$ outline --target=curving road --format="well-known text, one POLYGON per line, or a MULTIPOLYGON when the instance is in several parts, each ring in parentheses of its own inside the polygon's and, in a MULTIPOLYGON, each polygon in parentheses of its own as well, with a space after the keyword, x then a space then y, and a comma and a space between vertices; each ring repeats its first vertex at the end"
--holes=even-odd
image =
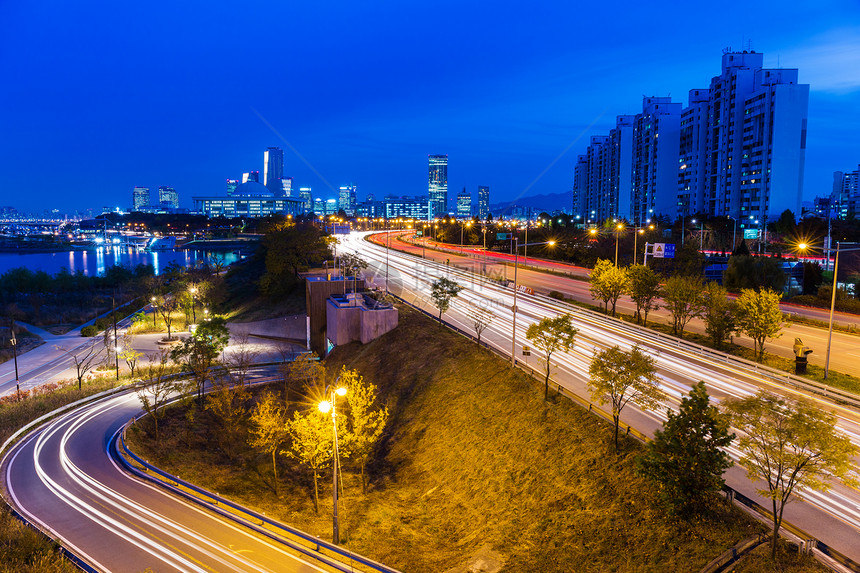
POLYGON ((149 483, 138 480, 120 468, 109 454, 109 447, 118 430, 141 410, 137 395, 132 392, 104 398, 56 418, 22 440, 5 456, 2 467, 7 498, 17 511, 46 531, 99 571, 124 572, 156 571, 160 572, 316 572, 333 570, 292 553, 283 545, 169 493, 149 483))
MULTIPOLYGON (((575 326, 579 329, 574 350, 553 355, 553 381, 582 397, 587 397, 586 380, 589 365, 594 352, 616 344, 627 350, 636 343, 656 360, 661 383, 667 397, 660 411, 644 412, 628 406, 622 413, 622 421, 649 435, 661 427, 667 407, 676 410, 681 399, 699 379, 705 381, 712 399, 719 402, 727 398, 753 395, 761 388, 792 396, 802 396, 813 400, 836 415, 840 429, 860 446, 860 414, 855 410, 816 396, 786 387, 781 380, 729 360, 719 354, 667 337, 541 296, 519 295, 516 328, 518 360, 535 369, 542 368, 539 353, 534 348, 530 357, 521 356, 527 326, 543 317, 572 312, 575 326)), ((466 332, 474 333, 468 312, 480 306, 493 312, 493 321, 482 334, 482 339, 503 354, 510 356, 511 344, 513 291, 480 275, 448 265, 400 253, 363 240, 363 236, 354 234, 341 241, 341 249, 360 253, 370 263, 367 274, 376 286, 385 289, 386 277, 390 292, 436 316, 437 312, 430 300, 430 285, 436 278, 444 276, 455 280, 464 288, 444 316, 446 321, 466 332)), ((837 483, 829 493, 809 492, 806 503, 792 503, 785 508, 785 519, 860 563, 860 491, 837 483)), ((737 466, 727 471, 726 480, 731 487, 764 505, 770 504, 755 493, 756 487, 737 466)), ((739 452, 730 450, 736 460, 739 452)))

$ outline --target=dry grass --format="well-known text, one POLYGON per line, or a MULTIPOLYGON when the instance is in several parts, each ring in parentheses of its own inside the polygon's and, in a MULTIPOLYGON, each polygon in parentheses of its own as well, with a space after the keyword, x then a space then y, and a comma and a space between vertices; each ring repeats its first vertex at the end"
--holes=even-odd
MULTIPOLYGON (((330 372, 346 364, 377 384, 393 415, 370 470, 371 488, 363 497, 356 473, 345 470, 345 503, 341 510, 341 534, 347 547, 407 572, 439 572, 462 563, 480 547, 488 544, 506 556, 506 571, 642 571, 695 571, 736 542, 765 528, 717 499, 707 516, 684 522, 668 518, 653 497, 649 484, 636 474, 633 463, 641 447, 630 441, 620 455, 613 453, 610 427, 562 398, 550 405, 542 401, 542 390, 502 360, 411 310, 401 308, 401 327, 370 344, 338 347, 327 360, 330 372)), ((196 417, 201 424, 190 430, 181 411, 173 410, 161 444, 155 445, 141 427, 131 439, 144 456, 182 477, 325 539, 331 536, 330 476, 321 481, 321 514, 313 514, 311 480, 284 459, 278 496, 274 494, 268 458, 246 449, 230 460, 214 446, 205 412, 196 417)))

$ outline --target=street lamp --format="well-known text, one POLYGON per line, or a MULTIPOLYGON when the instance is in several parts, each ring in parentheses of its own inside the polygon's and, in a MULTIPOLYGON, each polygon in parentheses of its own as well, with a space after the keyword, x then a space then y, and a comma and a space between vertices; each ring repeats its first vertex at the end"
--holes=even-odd
MULTIPOLYGON (((835 255, 834 264, 833 283, 831 295, 831 304, 829 318, 828 340, 827 347, 824 377, 825 381, 828 377, 831 346, 833 325, 833 317, 835 306, 836 294, 838 286, 838 262, 841 244, 841 242, 837 242, 836 254, 835 255)), ((850 249, 846 249, 843 251, 860 251, 860 248, 852 248, 850 249)), ((859 243, 845 243, 850 245, 859 243)))
POLYGON ((195 295, 197 294, 198 290, 196 286, 192 286, 189 290, 191 296, 192 302, 192 306, 193 322, 196 323, 196 306, 195 295))
MULTIPOLYGON (((347 390, 344 386, 343 387, 331 388, 330 400, 324 400, 319 403, 318 408, 324 414, 331 411, 333 435, 333 538, 333 542, 336 546, 340 543, 339 536, 338 509, 338 442, 336 416, 336 396, 346 396, 347 390)), ((335 382, 336 385, 340 379, 339 377, 335 382)), ((330 387, 326 387, 327 394, 330 387)))
POLYGON ((620 233, 625 229, 624 224, 619 222, 616 226, 615 239, 615 267, 619 266, 618 265, 618 253, 619 239, 620 233))
POLYGON ((151 300, 151 305, 153 308, 153 329, 157 328, 157 310, 156 297, 152 295, 151 300))
POLYGON ((698 222, 700 225, 700 230, 699 234, 700 238, 700 247, 699 251, 701 252, 703 248, 703 238, 704 222, 703 220, 697 221, 697 219, 691 219, 691 223, 695 224, 694 225, 698 222))
POLYGON ((737 219, 734 217, 726 215, 726 217, 733 220, 734 224, 733 229, 733 234, 732 251, 733 253, 736 247, 736 239, 737 223, 737 219))
POLYGON ((14 330, 14 322, 10 317, 10 330, 11 336, 10 341, 13 351, 13 356, 15 369, 16 387, 17 396, 20 402, 20 394, 19 377, 17 361, 17 341, 14 330))
POLYGON ((464 229, 467 227, 471 227, 472 222, 471 221, 467 222, 466 223, 465 220, 461 226, 461 254, 463 253, 464 233, 464 229))
MULTIPOLYGON (((518 242, 518 237, 513 237, 514 247, 515 270, 514 275, 514 295, 512 311, 513 316, 512 323, 512 341, 511 364, 512 368, 516 366, 516 325, 517 303, 517 294, 518 290, 517 283, 518 255, 518 247, 521 246, 518 242)), ((549 241, 521 245, 524 246, 545 245, 554 246, 556 241, 551 240, 549 241)))

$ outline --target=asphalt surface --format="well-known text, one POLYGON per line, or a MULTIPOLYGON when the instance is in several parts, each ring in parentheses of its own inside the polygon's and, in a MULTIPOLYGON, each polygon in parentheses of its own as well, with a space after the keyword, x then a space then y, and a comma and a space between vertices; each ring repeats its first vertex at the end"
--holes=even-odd
POLYGON ((124 572, 154 571, 159 572, 309 572, 330 571, 292 553, 282 545, 168 493, 160 488, 131 477, 108 455, 108 446, 118 430, 141 410, 137 395, 128 393, 104 399, 57 418, 26 437, 7 454, 3 462, 7 498, 19 512, 101 571, 124 572))
MULTIPOLYGON (((552 382, 588 400, 586 385, 588 367, 594 352, 616 345, 628 350, 635 343, 655 359, 666 399, 657 411, 642 411, 630 405, 622 411, 621 420, 649 436, 661 427, 667 407, 676 410, 681 399, 699 379, 705 381, 712 399, 717 403, 729 397, 751 396, 762 388, 792 397, 803 397, 834 413, 840 429, 860 446, 860 416, 857 411, 816 395, 786 387, 781 379, 733 362, 720 354, 699 350, 672 337, 662 336, 634 325, 611 320, 599 313, 588 311, 544 297, 522 294, 517 297, 516 352, 518 361, 536 370, 544 368, 539 353, 533 347, 531 356, 525 357, 521 353, 528 325, 546 316, 572 313, 575 327, 579 329, 574 347, 569 353, 558 353, 553 356, 552 382)), ((474 326, 469 314, 477 307, 491 311, 494 320, 482 334, 482 340, 504 355, 511 356, 513 290, 454 265, 420 259, 364 241, 360 234, 342 238, 340 248, 357 252, 370 263, 366 275, 377 288, 387 288, 394 294, 435 316, 438 310, 431 304, 430 284, 439 277, 449 277, 465 287, 453 301, 443 320, 467 333, 474 334, 474 326)), ((791 503, 786 506, 784 519, 860 563, 860 491, 838 483, 828 492, 804 492, 805 503, 791 503)), ((736 465, 725 474, 730 486, 767 507, 770 502, 756 493, 763 485, 751 482, 736 465)), ((729 452, 736 460, 740 452, 730 448, 729 452)), ((595 408, 607 409, 595 403, 595 408)))
MULTIPOLYGON (((517 283, 533 288, 537 292, 547 294, 551 291, 557 291, 572 299, 591 304, 601 304, 592 298, 587 281, 542 272, 547 270, 587 278, 591 270, 581 267, 528 257, 525 264, 522 255, 518 259, 517 283)), ((464 248, 462 255, 458 249, 448 247, 444 252, 425 248, 397 238, 392 233, 391 248, 423 257, 430 261, 442 262, 449 261, 454 267, 471 271, 490 279, 513 280, 513 256, 503 253, 489 253, 479 249, 464 248)), ((767 352, 790 359, 794 358, 793 344, 796 338, 800 338, 804 345, 814 350, 808 357, 809 364, 825 367, 828 334, 826 328, 787 322, 781 337, 767 342, 765 346, 767 352)), ((860 377, 860 335, 833 331, 830 356, 830 370, 860 377)), ((829 311, 794 305, 782 304, 783 311, 789 315, 794 314, 817 320, 828 321, 829 311)), ((833 322, 845 325, 860 325, 860 316, 844 313, 835 313, 833 322)), ((663 309, 649 311, 649 322, 655 321, 665 324, 671 324, 671 314, 663 309)), ((630 315, 636 312, 635 304, 626 295, 618 300, 617 311, 630 315)), ((692 319, 685 331, 705 335, 705 325, 703 319, 692 319)), ((735 343, 753 349, 755 344, 752 339, 742 334, 733 338, 735 343)))

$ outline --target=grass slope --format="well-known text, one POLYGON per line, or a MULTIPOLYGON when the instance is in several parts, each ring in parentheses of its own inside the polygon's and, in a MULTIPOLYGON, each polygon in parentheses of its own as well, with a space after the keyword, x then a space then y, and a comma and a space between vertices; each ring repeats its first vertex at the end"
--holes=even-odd
MULTIPOLYGON (((414 311, 401 307, 400 327, 368 345, 353 344, 335 349, 326 362, 332 378, 343 363, 377 385, 391 412, 390 423, 370 468, 371 488, 363 496, 355 468, 344 467, 345 489, 341 511, 341 535, 347 547, 409 573, 438 572, 463 564, 479 549, 489 546, 506 556, 505 571, 615 571, 619 572, 696 571, 735 542, 765 529, 735 509, 715 500, 713 515, 686 523, 668 518, 652 497, 649 484, 636 475, 633 465, 640 446, 629 442, 621 455, 614 454, 610 427, 562 398, 549 406, 542 401, 542 391, 521 373, 508 368, 505 362, 414 311)), ((155 445, 141 427, 130 436, 133 446, 149 460, 180 476, 311 533, 331 539, 330 477, 326 471, 320 483, 320 514, 312 512, 313 482, 289 461, 281 459, 282 481, 275 496, 268 456, 237 446, 228 457, 216 444, 217 428, 207 428, 206 412, 198 412, 196 430, 187 429, 184 413, 176 409, 166 419, 162 442, 155 445)))

